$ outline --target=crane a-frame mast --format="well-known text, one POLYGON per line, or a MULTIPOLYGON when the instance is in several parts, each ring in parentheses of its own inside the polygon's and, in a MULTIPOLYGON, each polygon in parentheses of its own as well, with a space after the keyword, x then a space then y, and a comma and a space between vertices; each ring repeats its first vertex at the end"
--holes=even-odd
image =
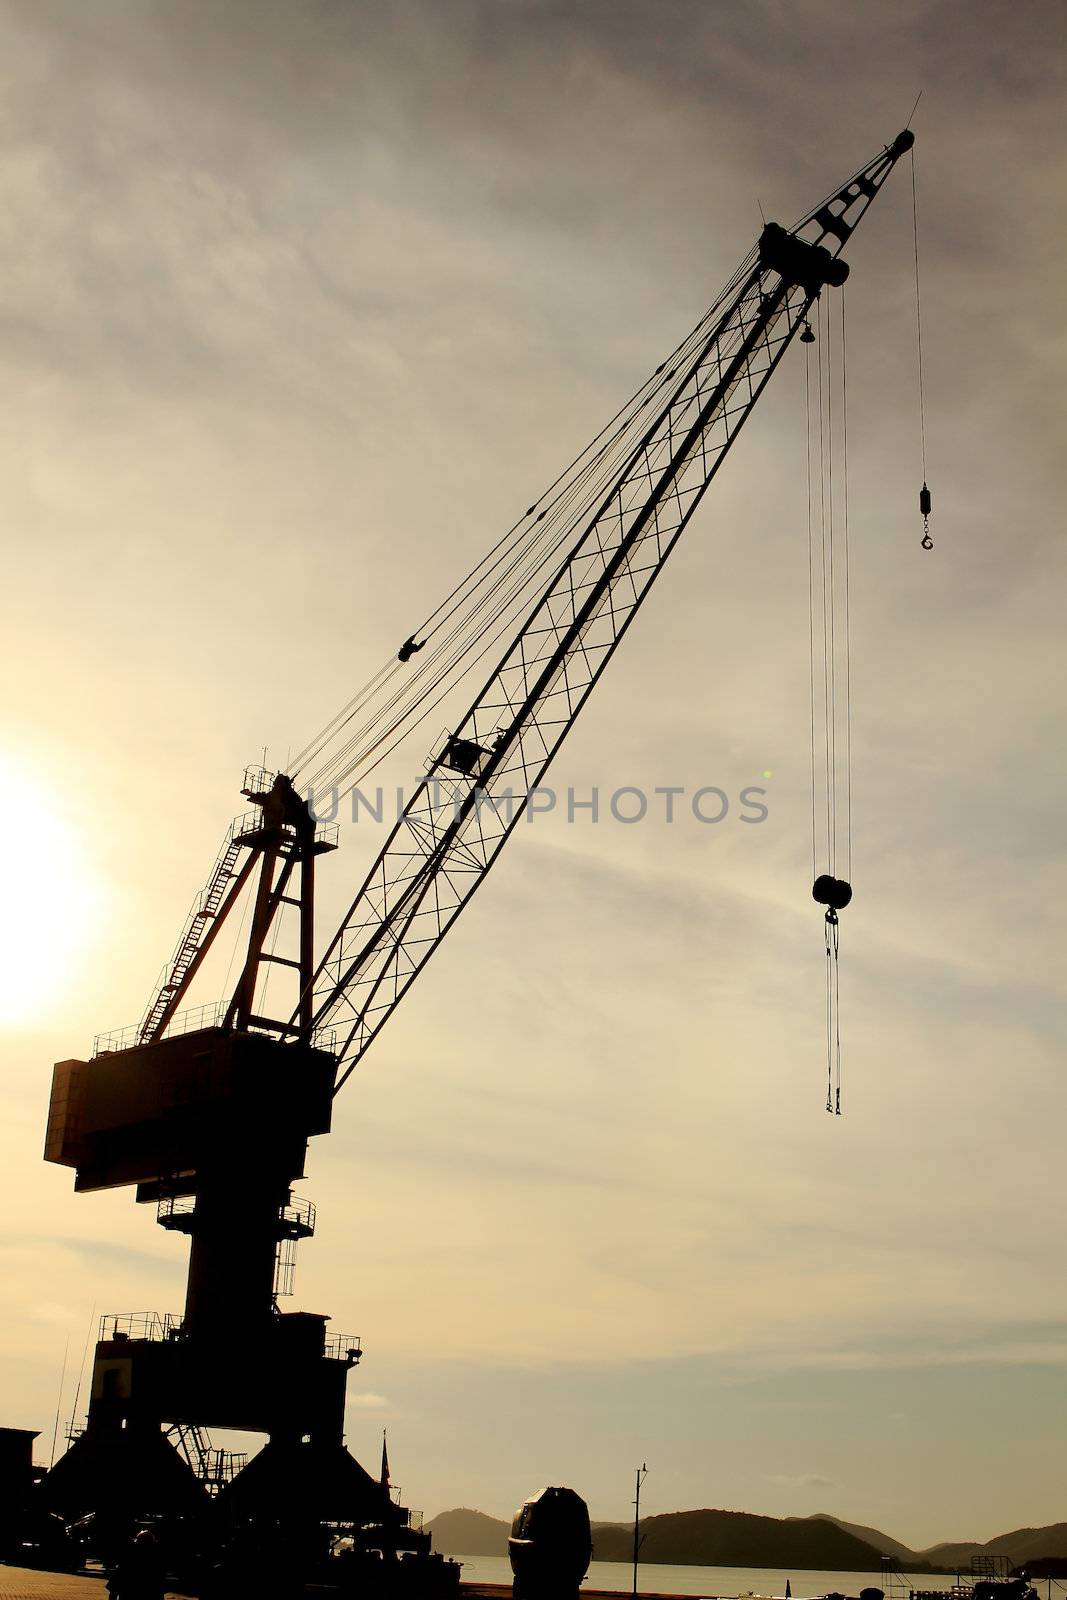
MULTIPOLYGON (((849 270, 839 254, 896 163, 915 141, 907 130, 790 231, 770 223, 735 277, 735 288, 652 422, 509 648, 403 811, 314 973, 312 1007, 302 995, 303 1036, 328 1025, 339 1030, 340 1087, 485 876, 683 531, 749 414, 824 286, 842 284, 849 270)), ((292 1033, 301 1028, 300 1011, 293 1017, 292 1033)))

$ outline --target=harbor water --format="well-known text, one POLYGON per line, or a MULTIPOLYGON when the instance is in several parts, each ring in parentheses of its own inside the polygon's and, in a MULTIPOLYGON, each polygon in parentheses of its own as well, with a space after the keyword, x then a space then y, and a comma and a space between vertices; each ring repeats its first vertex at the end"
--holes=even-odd
MULTIPOLYGON (((799 1569, 789 1570, 691 1566, 642 1563, 639 1568, 639 1594, 665 1594, 701 1597, 705 1600, 740 1596, 783 1597, 788 1579, 794 1600, 804 1600, 836 1591, 856 1597, 863 1587, 883 1587, 879 1573, 830 1572, 799 1569)), ((463 1563, 462 1578, 464 1582, 511 1585, 512 1576, 508 1557, 466 1556, 457 1554, 455 1558, 463 1563)), ((627 1563, 593 1561, 583 1589, 632 1593, 633 1568, 627 1563)))

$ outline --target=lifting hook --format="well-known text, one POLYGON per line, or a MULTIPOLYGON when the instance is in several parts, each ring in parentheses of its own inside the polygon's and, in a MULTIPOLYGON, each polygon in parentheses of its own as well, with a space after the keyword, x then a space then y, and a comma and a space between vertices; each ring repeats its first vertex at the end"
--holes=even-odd
POLYGON ((920 492, 919 501, 920 511, 923 518, 923 535, 920 546, 927 551, 933 548, 933 540, 929 530, 929 521, 932 505, 931 493, 925 481, 920 492))

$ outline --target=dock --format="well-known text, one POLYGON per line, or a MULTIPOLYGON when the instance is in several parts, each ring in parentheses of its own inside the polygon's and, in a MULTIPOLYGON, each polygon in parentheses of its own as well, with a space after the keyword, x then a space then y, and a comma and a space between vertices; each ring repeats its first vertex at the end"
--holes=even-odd
MULTIPOLYGON (((0 1565, 0 1600, 107 1600, 102 1575, 71 1574, 0 1565)), ((511 1584, 460 1583, 460 1600, 511 1600, 511 1584)), ((583 1587, 581 1591, 582 1600, 632 1600, 631 1592, 611 1591, 583 1587)), ((694 1600, 693 1596, 682 1596, 642 1589, 638 1600, 694 1600)), ((187 1600, 184 1596, 169 1591, 165 1600, 187 1600)))
MULTIPOLYGON (((460 1600, 511 1600, 512 1585, 460 1583, 460 1600)), ((581 1600, 632 1600, 632 1591, 609 1591, 589 1588, 583 1585, 580 1591, 581 1600)), ((638 1600, 697 1600, 697 1597, 642 1589, 638 1593, 638 1600)))
POLYGON ((106 1590, 101 1577, 93 1577, 34 1569, 22 1568, 0 1564, 0 1600, 106 1600, 106 1590))

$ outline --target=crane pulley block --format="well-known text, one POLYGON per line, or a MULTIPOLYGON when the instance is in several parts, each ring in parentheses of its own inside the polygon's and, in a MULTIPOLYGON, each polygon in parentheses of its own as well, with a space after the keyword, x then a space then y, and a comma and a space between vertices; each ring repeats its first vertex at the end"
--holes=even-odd
POLYGON ((841 287, 848 276, 850 266, 823 246, 804 242, 777 223, 767 223, 759 240, 760 259, 763 266, 778 272, 786 283, 799 285, 812 297, 816 296, 824 286, 841 287))

